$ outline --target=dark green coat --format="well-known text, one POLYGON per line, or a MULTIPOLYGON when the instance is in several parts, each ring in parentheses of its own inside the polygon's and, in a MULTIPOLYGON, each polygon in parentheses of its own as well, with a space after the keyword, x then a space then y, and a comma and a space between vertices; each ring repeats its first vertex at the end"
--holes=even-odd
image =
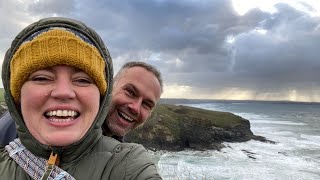
MULTIPOLYGON (((60 162, 59 167, 66 171, 76 179, 82 179, 86 180, 91 179, 110 179, 114 180, 127 179, 161 179, 157 172, 156 167, 147 151, 140 145, 129 143, 121 143, 109 137, 102 136, 101 126, 106 118, 111 94, 113 72, 112 65, 112 61, 108 51, 101 39, 94 31, 82 23, 71 19, 63 18, 47 18, 39 21, 29 26, 19 33, 12 43, 11 47, 6 53, 2 69, 2 78, 5 90, 5 99, 11 115, 15 121, 18 135, 23 145, 34 154, 43 158, 48 159, 52 150, 60 155, 60 162), (21 113, 19 108, 17 108, 10 93, 10 86, 9 81, 10 75, 10 61, 14 53, 24 40, 31 34, 41 29, 52 26, 58 26, 70 28, 79 31, 89 37, 98 49, 106 61, 106 76, 108 80, 108 85, 106 95, 101 98, 101 105, 97 116, 94 122, 84 137, 79 141, 66 147, 49 147, 38 142, 30 133, 27 129, 23 121, 21 113)), ((31 179, 28 174, 9 157, 5 149, 1 146, 0 153, 0 179, 13 179, 20 180, 31 179)))

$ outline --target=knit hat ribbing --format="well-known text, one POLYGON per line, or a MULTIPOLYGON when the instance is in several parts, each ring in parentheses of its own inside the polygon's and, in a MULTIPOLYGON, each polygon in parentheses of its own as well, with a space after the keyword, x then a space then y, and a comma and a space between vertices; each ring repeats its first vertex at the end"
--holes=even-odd
POLYGON ((10 63, 10 88, 12 96, 17 103, 19 99, 21 88, 24 83, 31 73, 44 68, 59 65, 66 65, 73 66, 82 70, 88 74, 95 82, 98 87, 101 94, 104 95, 107 88, 107 84, 105 74, 105 63, 97 48, 85 39, 85 37, 80 37, 81 34, 77 32, 77 35, 73 32, 64 28, 51 28, 32 37, 21 45, 15 53, 10 63))

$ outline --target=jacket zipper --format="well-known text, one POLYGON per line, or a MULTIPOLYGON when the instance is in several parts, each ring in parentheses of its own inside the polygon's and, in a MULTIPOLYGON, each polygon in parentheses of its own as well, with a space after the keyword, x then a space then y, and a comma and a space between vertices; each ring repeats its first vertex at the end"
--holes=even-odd
POLYGON ((42 177, 41 180, 46 180, 50 177, 50 173, 51 174, 54 167, 56 164, 58 167, 59 161, 59 159, 58 154, 57 154, 52 151, 48 160, 47 163, 45 172, 42 177))

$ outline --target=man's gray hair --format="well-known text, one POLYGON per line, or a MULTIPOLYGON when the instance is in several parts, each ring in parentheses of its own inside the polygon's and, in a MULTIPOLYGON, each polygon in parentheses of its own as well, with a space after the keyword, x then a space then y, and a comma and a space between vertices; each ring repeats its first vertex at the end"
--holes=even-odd
POLYGON ((160 71, 153 66, 144 62, 138 61, 132 61, 124 64, 119 71, 115 76, 114 79, 114 83, 116 83, 119 78, 126 70, 131 68, 134 67, 139 67, 143 68, 148 71, 154 74, 157 79, 158 79, 161 89, 161 94, 163 91, 163 82, 160 71))

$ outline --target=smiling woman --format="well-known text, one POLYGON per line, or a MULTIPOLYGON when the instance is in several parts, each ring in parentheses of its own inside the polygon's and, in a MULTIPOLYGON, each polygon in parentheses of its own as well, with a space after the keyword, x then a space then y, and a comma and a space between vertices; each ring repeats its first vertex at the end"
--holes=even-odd
POLYGON ((156 167, 147 151, 141 145, 121 143, 109 137, 102 136, 101 126, 106 118, 111 93, 113 72, 111 57, 99 35, 94 31, 81 22, 72 19, 55 17, 43 19, 27 27, 19 33, 12 43, 11 48, 7 52, 3 63, 2 74, 5 91, 5 98, 10 114, 16 123, 18 138, 11 142, 6 146, 0 148, 0 177, 4 179, 119 179, 161 179, 157 172, 156 167))
POLYGON ((26 125, 30 132, 39 142, 53 146, 65 146, 78 141, 83 137, 90 127, 95 117, 98 113, 99 107, 99 90, 90 76, 86 73, 69 66, 54 66, 54 67, 36 71, 30 75, 28 79, 23 85, 21 91, 21 109, 26 125), (50 135, 54 133, 54 137, 50 135))

